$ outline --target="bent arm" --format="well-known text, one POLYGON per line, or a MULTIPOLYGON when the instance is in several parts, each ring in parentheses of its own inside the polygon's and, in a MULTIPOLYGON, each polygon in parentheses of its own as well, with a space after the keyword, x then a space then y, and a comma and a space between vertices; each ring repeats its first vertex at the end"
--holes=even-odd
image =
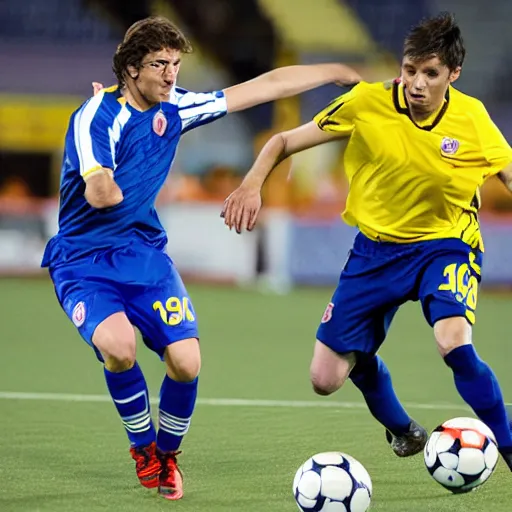
POLYGON ((244 183, 261 189, 266 179, 277 166, 288 157, 301 151, 338 139, 347 138, 349 134, 341 132, 330 132, 322 131, 314 121, 312 121, 294 129, 274 135, 263 147, 251 169, 244 179, 244 183))
POLYGON ((242 110, 271 101, 296 95, 323 85, 331 83, 338 83, 344 85, 350 85, 358 82, 362 79, 357 72, 350 67, 337 63, 327 63, 329 64, 306 65, 300 65, 278 68, 263 74, 253 79, 223 90, 227 101, 227 109, 230 113, 242 110))
POLYGON ((86 183, 86 187, 84 196, 88 203, 94 208, 101 209, 115 206, 123 201, 123 194, 121 190, 114 180, 112 170, 104 168, 99 168, 98 170, 84 177, 86 183))
POLYGON ((289 131, 280 133, 272 137, 265 145, 259 154, 254 164, 240 186, 225 200, 221 216, 225 218, 225 223, 230 229, 234 227, 239 234, 245 229, 252 230, 254 226, 262 204, 261 199, 261 189, 266 179, 277 165, 291 155, 301 151, 336 139, 340 139, 350 135, 346 132, 326 132, 321 130, 314 121, 289 131))

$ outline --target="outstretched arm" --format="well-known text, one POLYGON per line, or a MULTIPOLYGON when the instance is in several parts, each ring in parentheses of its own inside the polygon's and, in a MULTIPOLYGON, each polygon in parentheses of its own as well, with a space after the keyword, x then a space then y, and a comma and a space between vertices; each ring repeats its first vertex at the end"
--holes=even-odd
POLYGON ((278 68, 243 83, 224 89, 227 102, 227 112, 234 112, 242 110, 271 101, 296 95, 326 84, 333 83, 340 85, 352 85, 362 80, 359 74, 351 68, 342 64, 335 63, 308 65, 300 65, 278 68))
POLYGON ((345 138, 349 135, 345 132, 326 132, 321 130, 314 120, 295 129, 275 135, 265 144, 252 167, 239 187, 225 200, 221 216, 225 218, 225 223, 230 229, 234 226, 239 235, 244 228, 250 231, 254 228, 261 205, 261 189, 266 179, 276 167, 280 163, 288 157, 303 150, 337 139, 345 138))

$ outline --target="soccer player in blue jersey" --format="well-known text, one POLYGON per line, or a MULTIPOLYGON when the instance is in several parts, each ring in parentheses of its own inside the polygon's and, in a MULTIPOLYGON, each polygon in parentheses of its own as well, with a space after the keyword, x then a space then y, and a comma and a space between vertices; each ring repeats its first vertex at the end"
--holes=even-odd
POLYGON ((172 261, 165 252, 167 238, 154 206, 155 199, 167 176, 181 135, 192 129, 220 118, 228 113, 301 92, 331 82, 350 83, 360 78, 353 70, 340 64, 296 66, 274 70, 248 82, 220 91, 196 94, 177 87, 176 82, 182 55, 190 51, 190 44, 180 30, 165 18, 153 17, 138 22, 129 28, 113 59, 113 66, 119 85, 100 91, 82 105, 71 117, 65 142, 60 191, 59 232, 48 243, 41 266, 48 267, 60 305, 102 362, 107 386, 127 433, 140 482, 146 487, 158 487, 165 499, 176 500, 183 496, 182 478, 176 459, 182 439, 189 429, 196 398, 201 363, 196 314, 184 285, 172 261), (136 361, 136 340, 134 326, 140 330, 145 344, 165 361, 166 371, 160 393, 158 434, 151 419, 148 391, 143 374, 136 361))
POLYGON ((360 389, 373 415, 386 429, 386 436, 396 454, 402 457, 413 455, 423 450, 428 433, 408 415, 395 394, 388 369, 377 353, 398 308, 409 300, 420 301, 425 318, 432 328, 439 352, 452 372, 458 392, 475 413, 494 433, 503 458, 512 470, 512 434, 499 384, 493 371, 478 355, 472 343, 472 325, 474 321, 484 248, 478 219, 479 189, 488 177, 497 175, 512 192, 512 149, 491 119, 481 102, 460 92, 451 85, 459 76, 466 54, 460 30, 451 14, 445 13, 423 22, 412 30, 405 41, 401 79, 373 84, 362 82, 331 103, 309 123, 273 137, 262 150, 241 186, 226 199, 222 215, 226 224, 240 231, 253 228, 261 205, 261 186, 278 163, 294 153, 331 141, 348 139, 344 157, 345 169, 350 186, 343 219, 359 230, 333 296, 318 328, 311 370, 312 387, 319 395, 328 395, 340 389, 348 378, 360 389))

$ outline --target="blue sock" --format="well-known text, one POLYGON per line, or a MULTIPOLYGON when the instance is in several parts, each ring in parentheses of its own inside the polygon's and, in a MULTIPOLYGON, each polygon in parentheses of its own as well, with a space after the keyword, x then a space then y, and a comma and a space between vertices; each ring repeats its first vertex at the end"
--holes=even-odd
POLYGON ((456 387, 460 395, 480 419, 493 431, 500 449, 512 449, 512 434, 500 387, 494 372, 485 362, 480 359, 472 345, 465 345, 452 350, 444 359, 446 364, 452 369, 456 387))
POLYGON ((122 421, 131 444, 136 447, 149 445, 156 440, 156 432, 151 418, 150 411, 149 395, 144 376, 138 364, 136 362, 133 367, 126 371, 118 373, 114 373, 104 368, 105 376, 108 388, 122 421))
POLYGON ((411 419, 401 404, 393 388, 390 372, 383 361, 379 356, 374 356, 369 359, 359 360, 350 375, 350 378, 363 395, 371 413, 383 426, 393 434, 399 436, 409 431, 411 419))
POLYGON ((162 452, 175 451, 180 447, 183 437, 188 431, 197 396, 198 378, 190 382, 178 382, 173 380, 166 375, 162 384, 160 395, 159 424, 159 428, 157 438, 157 446, 162 452))

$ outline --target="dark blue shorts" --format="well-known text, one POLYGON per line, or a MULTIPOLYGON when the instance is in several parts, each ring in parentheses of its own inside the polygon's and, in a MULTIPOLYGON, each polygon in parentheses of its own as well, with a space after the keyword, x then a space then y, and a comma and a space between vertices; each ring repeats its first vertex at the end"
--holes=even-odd
MULTIPOLYGON (((162 358, 167 345, 177 341, 198 336, 196 315, 185 287, 171 259, 163 251, 141 243, 135 243, 128 246, 98 252, 76 262, 71 262, 50 270, 57 297, 64 311, 77 328, 84 340, 94 348, 92 341, 93 333, 99 324, 114 313, 124 312, 132 324, 139 329, 146 345, 162 358)), ((100 361, 101 356, 95 348, 100 361)))
POLYGON ((482 254, 460 240, 452 238, 405 244, 372 241, 359 232, 340 276, 339 283, 323 317, 317 332, 317 339, 338 353, 357 351, 368 354, 376 353, 383 341, 393 318, 400 305, 408 301, 421 301, 424 316, 431 327, 440 319, 460 316, 465 317, 469 323, 474 324, 482 254))

